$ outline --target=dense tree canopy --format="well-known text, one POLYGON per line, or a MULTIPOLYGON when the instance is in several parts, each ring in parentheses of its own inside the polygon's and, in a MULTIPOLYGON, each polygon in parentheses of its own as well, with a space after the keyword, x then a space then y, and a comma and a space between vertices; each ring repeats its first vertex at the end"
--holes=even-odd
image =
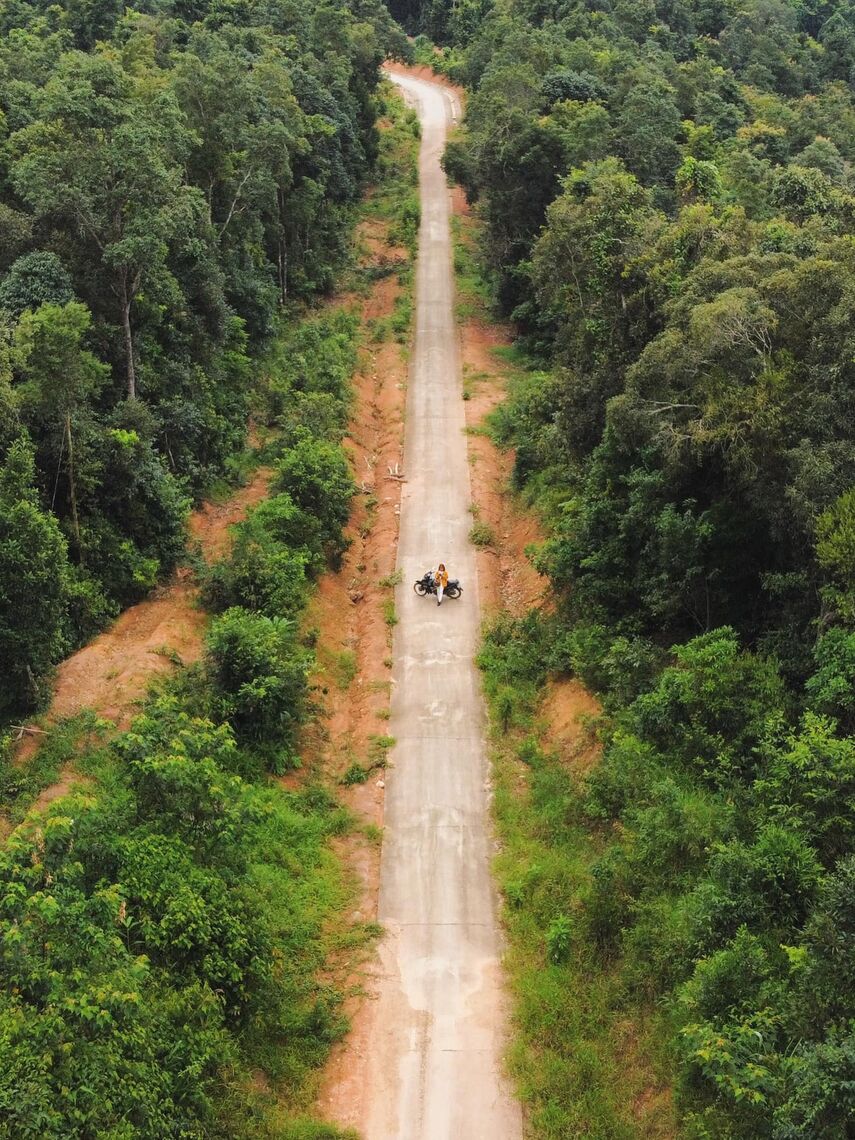
MULTIPOLYGON (((515 481, 545 512, 551 535, 537 557, 560 602, 539 652, 559 670, 573 669, 603 693, 609 715, 604 763, 578 795, 580 813, 617 824, 583 887, 566 905, 603 962, 619 960, 628 991, 654 997, 667 1012, 685 1135, 695 1137, 848 1137, 851 1126, 853 987, 829 979, 855 952, 850 918, 839 900, 851 876, 853 760, 855 395, 852 334, 855 291, 855 101, 851 92, 855 22, 849 4, 579 3, 575 0, 497 0, 473 30, 456 28, 448 4, 438 65, 470 87, 466 117, 444 160, 484 220, 483 255, 498 305, 513 318, 536 365, 495 420, 499 436, 516 447, 515 481)), ((509 672, 506 694, 539 671, 519 649, 532 633, 524 626, 485 659, 509 672)), ((427 30, 429 8, 408 15, 427 30)))
POLYGON ((42 536, 29 542, 4 512, 17 553, 5 542, 0 598, 0 628, 17 630, 3 708, 30 707, 41 693, 40 678, 57 655, 87 636, 117 607, 143 594, 181 555, 185 512, 244 442, 253 357, 265 346, 284 307, 330 287, 344 248, 350 210, 377 153, 375 93, 382 57, 402 41, 383 6, 373 1, 284 4, 262 0, 238 7, 179 1, 136 5, 18 0, 0 12, 0 330, 5 401, 0 463, 18 468, 25 452, 36 458, 26 494, 15 507, 42 536), (34 591, 50 566, 52 613, 38 630, 22 620, 37 597, 20 598, 27 582, 34 591))

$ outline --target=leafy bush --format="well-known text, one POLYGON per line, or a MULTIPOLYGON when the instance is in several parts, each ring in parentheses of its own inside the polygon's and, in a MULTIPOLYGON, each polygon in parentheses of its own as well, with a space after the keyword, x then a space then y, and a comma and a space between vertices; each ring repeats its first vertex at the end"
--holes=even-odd
MULTIPOLYGON (((276 545, 288 549, 298 555, 307 557, 307 564, 316 574, 326 566, 324 555, 325 536, 321 520, 309 511, 300 507, 288 493, 282 493, 266 499, 255 508, 246 521, 245 525, 251 535, 261 529, 276 545)), ((244 529, 241 525, 239 533, 244 529)))
POLYGON ((774 1110, 772 1134, 774 1140, 835 1140, 846 1135, 855 1114, 855 1034, 834 1033, 826 1042, 800 1045, 787 1064, 784 1080, 783 1102, 774 1110))
POLYGON ((329 797, 251 787, 232 774, 240 759, 231 730, 191 716, 174 695, 159 698, 96 764, 103 781, 97 797, 90 790, 13 833, 0 854, 0 883, 6 902, 0 925, 0 962, 4 984, 0 990, 0 1098, 9 1135, 57 1140, 94 1135, 204 1136, 218 1131, 234 1137, 274 1135, 263 1100, 246 1093, 243 1066, 265 1064, 295 1089, 343 1029, 336 993, 314 980, 325 917, 340 904, 340 886, 322 847, 342 821, 329 797), (117 1119, 130 1122, 117 1132, 117 1119))
POLYGON ((674 648, 676 663, 663 671, 654 688, 637 699, 630 713, 644 734, 664 752, 695 770, 716 785, 750 773, 753 752, 765 733, 769 719, 784 703, 784 690, 775 664, 740 650, 735 631, 726 627, 701 636, 674 648))
POLYGON ((273 489, 289 495, 298 507, 319 521, 326 551, 335 565, 346 548, 342 529, 349 518, 351 500, 356 490, 346 455, 340 445, 311 437, 307 431, 301 431, 293 444, 279 460, 273 489))
POLYGON ((552 964, 560 964, 565 961, 570 951, 572 932, 572 924, 567 915, 558 915, 550 924, 546 933, 547 956, 552 964))
POLYGON ((851 731, 855 728, 855 634, 840 627, 832 627, 818 641, 814 652, 817 669, 808 679, 805 686, 806 694, 813 708, 837 718, 845 728, 851 731))
POLYGON ((235 607, 227 611, 213 622, 206 641, 206 664, 212 688, 211 706, 215 715, 231 724, 239 741, 280 747, 275 767, 291 764, 290 755, 302 717, 308 692, 307 676, 310 658, 296 641, 293 623, 281 618, 270 618, 235 607))
POLYGON ((0 471, 0 657, 4 664, 4 683, 0 688, 0 716, 4 717, 17 710, 27 710, 37 705, 43 696, 42 683, 45 674, 59 656, 65 644, 63 636, 70 588, 67 546, 54 517, 40 510, 33 482, 34 475, 32 449, 21 439, 12 445, 0 471))
POLYGON ((64 305, 73 299, 74 292, 71 278, 58 256, 52 252, 43 250, 26 254, 18 258, 10 267, 7 274, 0 283, 0 309, 13 318, 17 318, 27 309, 36 310, 44 303, 64 305))
POLYGON ((828 866, 852 851, 855 844, 855 740, 850 737, 840 738, 833 721, 807 712, 799 729, 781 742, 769 742, 763 771, 754 788, 759 817, 775 820, 785 827, 807 837, 828 866))
POLYGON ((310 557, 306 549, 294 551, 275 540, 263 523, 263 518, 256 514, 237 528, 234 542, 229 557, 213 565, 205 574, 202 595, 206 607, 217 613, 237 605, 269 616, 295 618, 301 611, 306 601, 307 571, 310 557))
POLYGON ((469 539, 475 546, 482 547, 489 547, 495 544, 495 535, 491 526, 483 520, 477 520, 470 529, 469 535, 469 539))

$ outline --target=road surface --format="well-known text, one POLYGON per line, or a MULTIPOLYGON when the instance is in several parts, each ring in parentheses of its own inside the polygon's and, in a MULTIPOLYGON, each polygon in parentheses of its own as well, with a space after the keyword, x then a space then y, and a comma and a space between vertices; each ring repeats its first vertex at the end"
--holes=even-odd
POLYGON ((479 639, 480 618, 474 550, 468 540, 472 516, 453 289, 448 190, 439 164, 448 124, 459 112, 454 95, 434 83, 395 74, 391 76, 418 112, 422 127, 420 178, 422 210, 418 264, 415 343, 409 380, 398 562, 404 581, 397 589, 391 730, 396 742, 387 779, 379 913, 384 928, 378 993, 372 1007, 365 1115, 360 1127, 365 1140, 521 1140, 521 1114, 501 1074, 506 1021, 500 966, 501 942, 490 864, 494 847, 489 816, 489 778, 482 698, 473 658, 479 639), (461 600, 417 598, 411 582, 440 560, 465 585, 461 600))

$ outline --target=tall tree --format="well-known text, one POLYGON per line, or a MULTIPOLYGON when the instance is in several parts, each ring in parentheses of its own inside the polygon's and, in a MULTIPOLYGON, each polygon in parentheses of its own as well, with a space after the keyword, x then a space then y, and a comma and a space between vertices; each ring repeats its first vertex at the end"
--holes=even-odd
POLYGON ((45 222, 66 225, 78 244, 77 257, 95 262, 109 283, 123 337, 127 396, 132 399, 138 393, 131 309, 143 283, 163 271, 171 242, 196 236, 205 209, 200 192, 185 182, 181 161, 186 157, 191 139, 175 101, 158 83, 133 81, 112 59, 72 53, 65 57, 43 92, 43 117, 15 134, 9 142, 13 154, 12 179, 19 194, 45 222))
POLYGON ((55 518, 39 507, 34 482, 33 448, 23 437, 12 444, 0 468, 0 658, 3 662, 4 683, 0 690, 0 715, 7 716, 12 712, 36 706, 43 695, 42 679, 62 648, 68 585, 68 565, 66 544, 55 518))

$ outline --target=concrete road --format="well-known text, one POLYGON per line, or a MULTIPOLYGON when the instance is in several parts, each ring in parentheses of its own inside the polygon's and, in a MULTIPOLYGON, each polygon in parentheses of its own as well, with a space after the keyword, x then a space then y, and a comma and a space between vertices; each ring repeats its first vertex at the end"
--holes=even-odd
POLYGON ((381 978, 372 1016, 366 1118, 362 1123, 364 1140, 520 1140, 521 1114, 501 1074, 506 1020, 500 968, 501 939, 490 867, 494 847, 489 818, 489 771, 485 748, 482 698, 473 658, 479 639, 480 618, 474 550, 468 542, 470 489, 454 308, 448 190, 439 163, 448 124, 459 113, 453 96, 438 85, 408 76, 392 75, 419 114, 423 133, 420 163, 422 213, 417 278, 417 325, 408 391, 405 466, 398 562, 404 581, 397 589, 391 732, 397 740, 387 778, 379 917, 387 932, 381 946, 381 978), (441 559, 465 587, 461 600, 417 598, 412 581, 441 559))

